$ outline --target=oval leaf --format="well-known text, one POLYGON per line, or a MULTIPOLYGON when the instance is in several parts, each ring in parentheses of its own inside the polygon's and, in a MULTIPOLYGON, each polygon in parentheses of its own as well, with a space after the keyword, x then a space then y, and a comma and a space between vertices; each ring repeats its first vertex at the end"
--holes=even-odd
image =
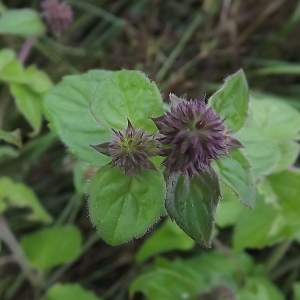
POLYGON ((27 86, 17 83, 10 83, 10 90, 13 96, 17 106, 19 110, 30 124, 32 126, 33 130, 32 134, 33 136, 39 133, 42 123, 42 97, 38 94, 31 90, 27 86))
POLYGON ((5 34, 11 34, 23 36, 27 36, 40 35, 45 32, 45 27, 39 15, 35 10, 29 9, 13 9, 5 11, 1 16, 0 19, 0 33, 5 34))
POLYGON ((161 174, 152 170, 148 170, 134 177, 127 176, 122 172, 120 168, 108 166, 105 166, 100 168, 96 174, 92 179, 88 187, 89 199, 89 211, 92 223, 95 225, 100 235, 108 244, 117 245, 141 236, 157 221, 164 211, 164 207, 163 203, 165 186, 163 178, 161 174))
POLYGON ((127 126, 127 119, 129 119, 135 127, 144 129, 150 132, 156 132, 156 127, 149 117, 157 117, 163 114, 164 111, 161 96, 155 83, 151 82, 145 75, 138 71, 133 71, 123 70, 121 71, 115 72, 108 76, 100 83, 95 92, 93 97, 94 99, 91 105, 91 111, 98 122, 108 129, 112 128, 123 129, 127 126))
POLYGON ((167 183, 167 188, 166 205, 167 211, 172 220, 175 220, 179 227, 198 243, 210 248, 211 244, 211 240, 213 232, 216 209, 220 198, 220 188, 217 174, 212 170, 205 173, 201 173, 190 179, 185 176, 178 173, 170 176, 167 183))
POLYGON ((78 256, 81 249, 81 235, 78 229, 74 226, 66 226, 60 227, 43 229, 27 235, 22 236, 21 241, 21 245, 26 255, 33 266, 40 270, 47 270, 55 266, 75 260, 78 256))
POLYGON ((239 71, 225 79, 225 82, 220 90, 213 94, 209 100, 209 105, 226 120, 224 122, 231 131, 235 132, 239 130, 244 124, 246 120, 247 116, 249 100, 249 91, 245 75, 243 70, 239 70, 239 71))
POLYGON ((145 260, 160 253, 171 251, 176 249, 185 250, 190 250, 194 245, 194 241, 188 236, 173 222, 172 223, 169 218, 168 220, 149 237, 148 237, 140 248, 136 256, 137 263, 145 260))
POLYGON ((55 131, 66 145, 68 146, 70 151, 79 158, 95 166, 100 166, 109 162, 109 158, 92 149, 89 145, 94 145, 111 140, 111 132, 103 127, 95 121, 89 109, 90 102, 93 98, 94 92, 101 80, 111 72, 102 70, 94 70, 93 73, 89 72, 81 75, 68 76, 61 82, 50 90, 46 96, 44 104, 44 111, 50 123, 51 129, 55 131))
POLYGON ((220 175, 220 180, 230 187, 237 195, 241 203, 253 209, 255 202, 255 189, 254 182, 251 169, 250 164, 248 160, 240 150, 230 150, 230 157, 224 157, 219 159, 216 163, 218 171, 220 175))

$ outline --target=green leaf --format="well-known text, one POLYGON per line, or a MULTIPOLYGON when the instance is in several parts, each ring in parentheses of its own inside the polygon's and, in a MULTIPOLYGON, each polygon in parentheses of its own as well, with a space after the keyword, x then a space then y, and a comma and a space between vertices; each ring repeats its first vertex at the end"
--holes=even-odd
POLYGON ((215 212, 221 196, 219 182, 216 173, 212 170, 202 173, 195 176, 191 179, 179 173, 172 175, 168 178, 167 185, 166 205, 167 211, 172 220, 175 220, 179 227, 189 235, 193 239, 197 242, 207 247, 210 247, 214 224, 215 212))
POLYGON ((253 277, 247 278, 247 280, 245 286, 238 296, 239 298, 237 299, 248 300, 256 300, 260 299, 267 300, 283 300, 285 299, 283 295, 282 295, 275 285, 270 282, 267 278, 259 276, 260 277, 253 277))
POLYGON ((107 76, 99 85, 95 91, 91 105, 91 111, 97 121, 103 126, 108 129, 112 128, 123 129, 127 126, 127 119, 129 119, 135 127, 151 132, 157 131, 155 124, 149 117, 157 117, 163 114, 163 105, 161 96, 155 83, 150 81, 145 75, 138 71, 121 70, 113 73, 107 76))
POLYGON ((28 259, 35 268, 41 270, 48 270, 58 265, 76 260, 80 253, 81 247, 81 235, 78 229, 72 225, 67 226, 42 229, 30 234, 23 235, 21 239, 21 245, 28 259))
POLYGON ((253 267, 253 263, 251 257, 244 253, 240 253, 230 258, 226 254, 222 253, 217 250, 209 250, 211 251, 201 253, 201 254, 190 258, 185 261, 185 265, 189 267, 195 271, 201 273, 203 277, 205 277, 207 281, 214 281, 218 279, 227 278, 227 279, 239 276, 242 273, 248 273, 253 267))
POLYGON ((47 292, 45 297, 44 300, 72 300, 76 299, 85 300, 100 300, 102 299, 98 297, 91 291, 89 291, 77 284, 65 284, 57 283, 51 287, 47 292))
POLYGON ((72 154, 94 166, 100 166, 109 162, 110 158, 96 151, 88 146, 110 141, 112 133, 95 121, 89 109, 90 102, 100 81, 107 76, 110 72, 102 70, 97 70, 92 73, 88 73, 80 75, 68 76, 61 82, 57 85, 49 90, 44 101, 44 111, 50 123, 51 129, 55 131, 66 145, 69 147, 72 154), (98 79, 91 79, 98 76, 98 79))
POLYGON ((7 64, 8 64, 12 61, 15 60, 15 52, 11 49, 7 48, 0 50, 0 75, 2 70, 7 64))
POLYGON ((22 142, 21 137, 20 130, 18 129, 12 132, 7 132, 1 129, 0 130, 0 141, 1 139, 9 143, 16 145, 17 147, 21 147, 22 146, 22 142))
POLYGON ((123 174, 120 168, 108 166, 105 166, 100 168, 89 184, 88 188, 89 198, 89 211, 92 222, 96 227, 100 235, 108 244, 117 245, 141 236, 157 221, 164 211, 164 193, 165 185, 162 175, 158 172, 152 170, 148 170, 134 177, 123 174))
POLYGON ((222 199, 219 204, 216 213, 216 224, 220 227, 226 227, 234 225, 236 222, 240 213, 241 213, 242 207, 238 202, 238 198, 236 194, 227 186, 225 184, 221 184, 222 198, 222 199))
POLYGON ((300 283, 298 282, 294 284, 293 287, 293 292, 294 296, 293 300, 300 300, 300 283))
POLYGON ((254 178, 259 178, 266 175, 270 174, 274 170, 278 164, 280 160, 280 149, 277 143, 271 139, 268 135, 264 133, 262 128, 257 125, 251 113, 244 127, 235 134, 235 137, 246 147, 240 150, 245 154, 249 161, 252 168, 254 178))
POLYGON ((253 116, 256 123, 269 136, 275 141, 285 141, 291 139, 300 139, 299 131, 300 133, 300 114, 297 110, 281 101, 268 99, 264 100, 259 100, 251 99, 251 108, 253 112, 253 116))
POLYGON ((288 167, 293 165, 297 159, 299 155, 300 147, 299 143, 294 141, 286 141, 284 142, 278 144, 278 145, 281 151, 281 154, 280 159, 276 167, 273 171, 273 173, 278 172, 280 172, 284 170, 288 167))
POLYGON ((216 163, 218 172, 220 175, 220 180, 230 187, 237 195, 241 203, 251 208, 253 208, 255 204, 255 190, 254 183, 252 175, 251 167, 248 160, 240 150, 236 149, 230 151, 230 157, 220 158, 216 163))
POLYGON ((52 86, 52 82, 48 75, 45 72, 38 69, 34 66, 30 66, 25 70, 25 74, 27 81, 27 83, 29 86, 34 92, 41 93, 47 92, 52 86))
POLYGON ((262 248, 268 245, 272 245, 278 242, 283 240, 282 232, 286 224, 284 218, 280 213, 280 207, 272 205, 266 203, 261 195, 257 196, 255 209, 251 210, 244 208, 239 216, 236 224, 233 238, 234 250, 239 251, 246 248, 262 248))
POLYGON ((10 178, 6 177, 0 177, 0 213, 2 213, 6 208, 10 206, 15 207, 30 207, 31 211, 27 218, 32 221, 39 221, 47 223, 52 221, 51 217, 44 209, 40 204, 33 190, 21 183, 17 183, 13 182, 10 178))
POLYGON ((194 241, 181 230, 176 224, 172 222, 168 218, 161 227, 156 230, 150 237, 148 237, 140 248, 136 256, 137 263, 145 260, 160 253, 162 253, 178 249, 179 250, 187 250, 191 249, 194 245, 194 241))
POLYGON ((12 60, 4 66, 0 72, 0 79, 5 82, 10 83, 16 82, 17 83, 26 83, 27 81, 24 68, 22 64, 17 60, 12 60))
POLYGON ((286 216, 287 220, 294 218, 294 219, 299 220, 299 226, 300 224, 300 203, 299 199, 300 191, 300 184, 299 186, 300 178, 300 172, 299 168, 294 170, 287 170, 280 173, 269 175, 268 180, 272 187, 278 198, 278 201, 282 208, 283 212, 286 216))
POLYGON ((15 83, 10 83, 10 90, 15 100, 17 106, 19 110, 30 124, 33 129, 32 136, 34 136, 38 134, 40 130, 42 122, 42 101, 41 96, 36 93, 32 91, 26 86, 21 84, 15 83))
POLYGON ((209 103, 215 111, 221 115, 221 117, 225 119, 224 123, 228 126, 229 129, 234 132, 238 131, 244 124, 246 120, 247 116, 249 100, 249 92, 247 83, 245 75, 243 70, 239 70, 239 71, 225 79, 225 82, 221 89, 211 96, 209 103))
POLYGON ((289 170, 279 173, 273 174, 267 177, 266 181, 259 184, 259 190, 261 194, 257 197, 258 205, 251 211, 246 212, 244 209, 239 217, 235 228, 234 239, 234 248, 238 251, 245 248, 262 248, 279 242, 297 237, 300 233, 300 221, 299 217, 300 205, 299 200, 300 188, 299 184, 300 180, 300 170, 289 170))
MULTIPOLYGON (((101 81, 108 75, 114 72, 112 71, 101 69, 92 69, 85 73, 72 75, 68 75, 63 77, 63 80, 72 80, 70 81, 76 80, 98 81, 97 87, 101 81)), ((91 97, 90 101, 92 101, 94 97, 91 97)), ((93 95, 94 93, 96 89, 94 90, 93 91, 93 95)))
POLYGON ((202 281, 201 283, 201 277, 197 276, 197 280, 200 277, 200 281, 196 281, 194 277, 193 271, 183 264, 185 263, 180 263, 179 266, 174 266, 174 264, 170 264, 170 266, 158 266, 151 270, 141 275, 131 284, 129 293, 131 297, 137 292, 141 292, 145 295, 148 300, 156 300, 160 299, 169 300, 179 299, 193 300, 195 299, 200 287, 206 284, 202 281))
POLYGON ((34 10, 25 8, 27 9, 14 9, 8 10, 3 13, 0 18, 0 33, 5 34, 10 34, 28 37, 28 36, 39 35, 43 34, 45 31, 45 27, 41 19, 39 14, 34 10))

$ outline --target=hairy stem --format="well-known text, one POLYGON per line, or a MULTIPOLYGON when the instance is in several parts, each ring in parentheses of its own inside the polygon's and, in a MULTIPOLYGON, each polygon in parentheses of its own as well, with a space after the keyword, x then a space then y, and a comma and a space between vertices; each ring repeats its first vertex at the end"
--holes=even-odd
POLYGON ((28 38, 27 39, 23 44, 18 56, 18 60, 23 64, 24 64, 29 55, 31 50, 37 39, 37 37, 36 36, 32 36, 28 38))
POLYGON ((18 263, 22 270, 25 275, 32 285, 35 286, 39 284, 41 280, 41 274, 37 273, 34 269, 30 264, 27 258, 23 252, 19 244, 11 230, 4 216, 0 214, 0 227, 1 233, 0 231, 1 238, 3 241, 11 251, 15 261, 18 263))

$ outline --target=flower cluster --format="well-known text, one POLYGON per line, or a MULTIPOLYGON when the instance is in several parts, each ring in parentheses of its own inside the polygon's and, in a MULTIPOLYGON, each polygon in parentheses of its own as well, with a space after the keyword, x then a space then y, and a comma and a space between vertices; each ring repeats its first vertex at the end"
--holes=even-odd
POLYGON ((42 16, 48 26, 53 34, 58 35, 59 35, 69 27, 73 20, 73 11, 72 9, 67 3, 63 2, 60 3, 58 0, 46 0, 41 3, 42 12, 42 16))
POLYGON ((129 175, 134 176, 139 173, 146 169, 152 169, 156 170, 155 165, 151 162, 150 157, 157 155, 158 151, 159 142, 155 140, 153 136, 148 134, 141 130, 133 128, 131 123, 128 119, 128 124, 126 129, 121 131, 117 131, 113 129, 114 136, 111 142, 99 144, 100 145, 90 145, 95 149, 105 155, 112 157, 111 165, 121 167, 124 171, 124 173, 129 175))
POLYGON ((207 171, 211 166, 211 162, 223 156, 227 156, 231 141, 230 136, 226 127, 223 123, 219 115, 214 112, 211 107, 206 106, 204 100, 197 100, 187 101, 172 94, 170 95, 171 105, 171 111, 158 118, 153 119, 161 135, 160 141, 162 148, 159 154, 165 157, 164 164, 169 173, 181 172, 188 175, 191 179, 195 173, 207 171))
POLYGON ((212 110, 212 108, 206 105, 204 100, 194 100, 188 101, 172 94, 170 95, 171 105, 171 110, 159 117, 152 119, 156 125, 160 134, 157 139, 138 129, 134 129, 129 120, 127 129, 120 131, 113 130, 115 135, 112 142, 91 146, 100 152, 113 158, 111 165, 122 167, 125 173, 134 176, 147 168, 156 169, 150 159, 151 156, 158 155, 165 157, 163 164, 166 170, 169 174, 180 172, 191 178, 196 174, 208 171, 211 167, 212 161, 216 160, 223 156, 228 156, 228 152, 229 148, 239 148, 243 146, 235 139, 231 136, 229 131, 222 121, 220 116, 212 110))

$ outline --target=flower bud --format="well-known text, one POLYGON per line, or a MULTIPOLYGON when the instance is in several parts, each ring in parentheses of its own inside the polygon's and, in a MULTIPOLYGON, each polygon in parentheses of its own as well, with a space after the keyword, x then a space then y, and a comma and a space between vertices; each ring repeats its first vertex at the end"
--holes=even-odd
POLYGON ((155 165, 151 162, 150 157, 157 155, 159 146, 159 142, 155 140, 153 136, 148 134, 141 130, 134 128, 128 119, 128 124, 126 129, 121 131, 117 131, 113 129, 114 136, 111 142, 99 144, 100 145, 90 145, 95 149, 105 155, 112 157, 112 162, 110 163, 114 166, 117 166, 123 169, 125 174, 132 176, 134 176, 146 169, 151 169, 156 170, 155 165))
POLYGON ((59 35, 69 27, 73 20, 73 11, 72 9, 67 3, 63 2, 60 3, 58 0, 46 0, 41 3, 42 12, 42 16, 45 21, 45 22, 50 29, 53 34, 58 35, 59 35))

